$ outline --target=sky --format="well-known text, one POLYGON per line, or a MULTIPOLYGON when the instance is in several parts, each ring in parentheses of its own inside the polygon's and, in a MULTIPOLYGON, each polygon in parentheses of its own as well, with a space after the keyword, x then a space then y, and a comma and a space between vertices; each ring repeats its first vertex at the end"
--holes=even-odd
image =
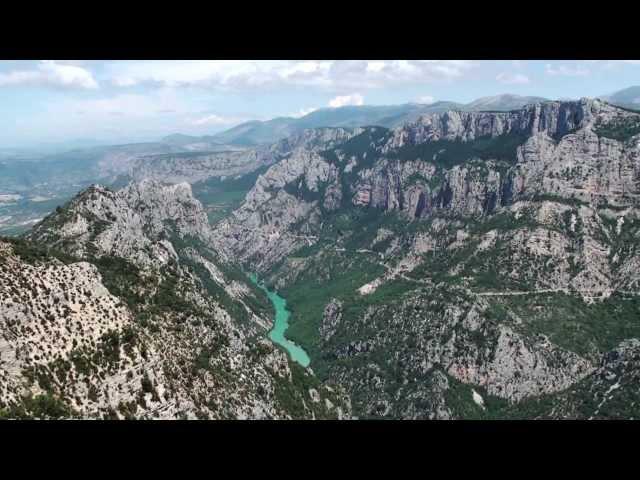
POLYGON ((228 61, 65 61, 44 60, 40 61, 0 61, 0 148, 22 148, 37 144, 63 142, 85 139, 108 143, 152 141, 173 133, 197 135, 212 134, 249 120, 263 120, 283 116, 301 116, 319 108, 334 108, 346 105, 385 105, 411 102, 426 103, 447 100, 465 103, 481 97, 509 93, 559 99, 602 96, 640 83, 640 61, 529 61, 401 60, 379 61, 356 60, 228 61))

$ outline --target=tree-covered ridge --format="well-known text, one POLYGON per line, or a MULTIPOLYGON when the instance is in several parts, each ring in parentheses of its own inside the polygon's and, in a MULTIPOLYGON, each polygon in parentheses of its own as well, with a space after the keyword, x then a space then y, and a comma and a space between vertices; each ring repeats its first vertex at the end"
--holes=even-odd
POLYGON ((596 133, 600 136, 620 141, 626 141, 640 133, 640 114, 633 116, 622 116, 609 121, 598 124, 595 129, 596 133))

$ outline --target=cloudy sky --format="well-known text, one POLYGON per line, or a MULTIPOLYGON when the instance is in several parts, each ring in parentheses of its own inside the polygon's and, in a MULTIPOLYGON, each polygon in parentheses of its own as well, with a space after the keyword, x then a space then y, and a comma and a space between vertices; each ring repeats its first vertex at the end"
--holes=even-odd
POLYGON ((333 108, 345 105, 377 105, 446 100, 468 102, 479 97, 508 93, 543 96, 552 99, 602 95, 640 83, 640 61, 306 61, 47 61, 0 61, 0 147, 26 146, 40 142, 59 142, 80 139, 116 142, 153 140, 170 133, 201 134, 214 133, 251 119, 264 120, 280 116, 299 116, 318 108, 333 108))

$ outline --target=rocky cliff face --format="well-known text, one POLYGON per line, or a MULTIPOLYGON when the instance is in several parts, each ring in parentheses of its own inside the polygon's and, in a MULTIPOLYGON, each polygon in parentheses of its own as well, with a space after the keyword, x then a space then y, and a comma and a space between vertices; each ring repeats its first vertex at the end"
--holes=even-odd
MULTIPOLYGON (((388 209, 400 209, 412 216, 428 216, 432 209, 450 209, 457 213, 476 214, 491 213, 495 208, 535 194, 552 195, 598 204, 605 200, 617 205, 631 205, 637 192, 637 141, 629 143, 597 134, 607 126, 623 123, 634 125, 639 115, 593 100, 571 103, 552 102, 533 105, 519 111, 504 113, 449 112, 441 115, 430 115, 390 132, 380 141, 378 159, 370 168, 363 167, 354 186, 356 202, 388 209)), ((355 157, 355 167, 360 159, 355 157)))
MULTIPOLYGON (((608 248, 595 237, 607 229, 607 221, 624 222, 623 217, 636 218, 639 167, 637 137, 609 138, 605 132, 613 125, 637 125, 639 115, 595 100, 585 100, 579 102, 534 104, 518 111, 502 113, 474 112, 450 112, 425 116, 415 122, 391 131, 378 128, 369 129, 336 147, 318 151, 299 149, 262 175, 240 209, 217 228, 215 238, 218 246, 243 261, 253 262, 257 268, 268 268, 305 243, 313 243, 326 214, 351 206, 398 212, 408 220, 432 218, 438 216, 460 216, 477 219, 486 218, 497 213, 519 217, 532 216, 548 227, 563 221, 551 211, 561 209, 575 228, 586 228, 589 235, 577 255, 606 253, 608 248), (580 208, 567 209, 570 204, 580 208)), ((552 250, 558 257, 566 253, 557 238, 552 250)), ((520 237, 547 234, 539 229, 519 233, 520 237)))
POLYGON ((269 302, 240 273, 220 263, 216 252, 207 247, 210 235, 206 216, 187 184, 167 185, 145 180, 116 192, 97 186, 88 189, 35 227, 27 240, 0 241, 0 379, 0 414, 10 417, 209 418, 321 418, 348 415, 342 396, 320 384, 311 372, 290 363, 285 353, 275 348, 264 336, 271 324, 269 302))
POLYGON ((149 180, 133 183, 121 190, 113 191, 96 184, 75 197, 66 208, 52 214, 26 235, 31 240, 65 250, 75 256, 84 257, 90 254, 116 256, 130 259, 141 267, 166 265, 169 260, 177 255, 168 237, 175 234, 181 238, 191 237, 206 243, 209 232, 207 217, 198 201, 193 198, 190 186, 186 183, 170 185, 149 180))
POLYGON ((372 127, 325 148, 298 149, 263 173, 238 210, 216 226, 212 243, 228 257, 263 272, 286 297, 294 310, 290 335, 312 353, 312 366, 326 378, 338 379, 348 387, 359 415, 440 418, 460 417, 472 411, 507 416, 535 398, 558 395, 589 380, 605 354, 627 338, 640 335, 634 312, 638 290, 638 196, 640 185, 640 115, 597 100, 584 99, 576 102, 544 102, 509 112, 450 112, 428 115, 394 130, 372 127), (497 399, 480 405, 476 395, 497 399))

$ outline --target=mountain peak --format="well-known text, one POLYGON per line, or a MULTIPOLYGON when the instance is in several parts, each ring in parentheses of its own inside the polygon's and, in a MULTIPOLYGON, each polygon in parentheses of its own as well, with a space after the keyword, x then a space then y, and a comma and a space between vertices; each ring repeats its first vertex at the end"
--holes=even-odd
POLYGON ((631 86, 608 95, 603 96, 602 98, 611 103, 625 107, 629 108, 640 109, 640 86, 631 86))

